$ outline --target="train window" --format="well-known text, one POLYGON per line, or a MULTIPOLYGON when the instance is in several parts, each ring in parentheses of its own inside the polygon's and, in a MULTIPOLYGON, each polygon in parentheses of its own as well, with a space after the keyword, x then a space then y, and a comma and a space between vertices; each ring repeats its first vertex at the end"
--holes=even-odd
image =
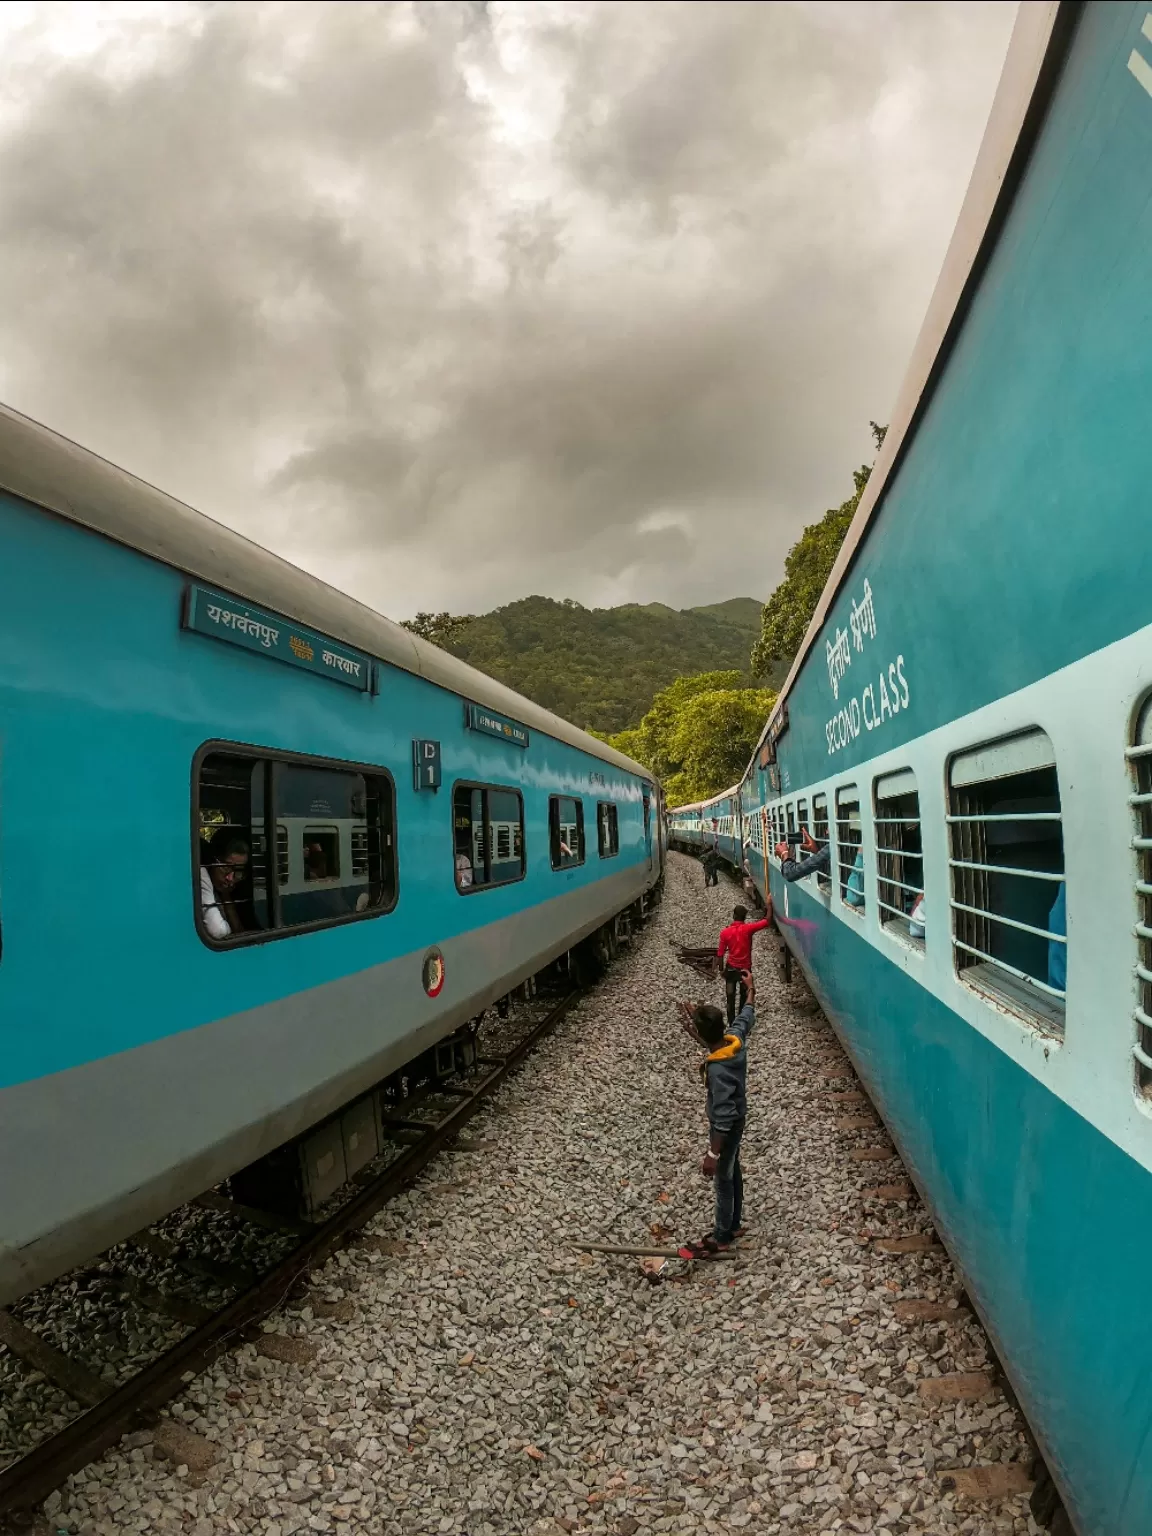
POLYGON ((879 920, 883 928, 918 949, 924 948, 923 874, 921 832, 918 791, 915 776, 910 769, 877 777, 874 787, 875 810, 874 815, 877 883, 879 920))
POLYGON ((796 824, 795 806, 793 802, 789 802, 786 807, 787 830, 794 833, 798 830, 796 824))
MULTIPOLYGON (((812 838, 821 847, 827 846, 829 839, 828 805, 826 793, 818 793, 813 795, 812 811, 813 815, 812 838)), ((817 882, 820 890, 826 892, 831 889, 831 877, 829 873, 817 873, 817 882)))
POLYGON ((200 753, 194 772, 198 926, 203 938, 215 944, 236 945, 378 914, 394 906, 397 890, 394 832, 394 791, 391 777, 380 770, 299 757, 261 755, 231 748, 200 753), (267 827, 275 827, 275 878, 270 881, 267 827))
POLYGON ((1136 1085, 1143 1099, 1152 1100, 1152 701, 1146 700, 1139 714, 1133 745, 1129 748, 1128 757, 1135 774, 1136 790, 1131 801, 1135 817, 1135 845, 1138 863, 1136 888, 1137 920, 1135 931, 1137 940, 1136 990, 1137 996, 1134 1011, 1137 1039, 1133 1049, 1136 1067, 1136 1085))
POLYGON ((523 801, 518 791, 498 786, 459 783, 453 786, 453 847, 455 882, 460 893, 470 893, 519 880, 525 875, 523 801))
POLYGON ((849 910, 862 914, 865 907, 862 837, 858 788, 854 785, 840 786, 836 792, 836 813, 838 885, 841 898, 849 910))
POLYGON ((585 857, 583 804, 579 799, 565 796, 551 796, 549 803, 550 851, 552 868, 556 870, 573 867, 583 863, 585 857))
POLYGON ((806 799, 802 798, 797 801, 797 830, 807 830, 809 826, 808 803, 806 799))
POLYGON ((600 858, 616 856, 619 852, 618 813, 614 803, 600 802, 597 807, 598 847, 600 858))
POLYGON ((303 858, 304 880, 309 883, 339 881, 340 873, 340 837, 338 828, 330 826, 323 827, 307 826, 303 830, 304 853, 303 858))
POLYGON ((953 929, 956 968, 965 981, 1055 1033, 1063 1033, 1065 1007, 1066 929, 1064 910, 1064 857, 1059 786, 1054 751, 1046 733, 1036 730, 953 757, 949 770, 953 929))

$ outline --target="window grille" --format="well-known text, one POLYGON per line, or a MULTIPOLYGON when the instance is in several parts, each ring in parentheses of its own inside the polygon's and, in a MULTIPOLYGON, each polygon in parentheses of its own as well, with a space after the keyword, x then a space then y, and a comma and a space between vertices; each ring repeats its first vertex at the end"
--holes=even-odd
MULTIPOLYGON (((812 808, 813 820, 812 833, 813 839, 821 848, 829 843, 828 802, 826 793, 818 793, 813 796, 812 808)), ((817 873, 818 888, 826 893, 831 887, 831 873, 817 873)))
POLYGON ((960 977, 1034 1023, 1060 1035, 1064 1029, 1067 938, 1064 911, 1064 858, 1060 795, 1054 750, 1045 732, 1034 731, 954 757, 949 772, 953 936, 955 963, 960 977))
POLYGON ((914 774, 909 769, 879 777, 875 782, 875 839, 878 909, 881 927, 916 948, 924 949, 923 922, 911 920, 918 901, 923 894, 922 838, 918 791, 914 774))
POLYGON ((369 848, 367 827, 362 828, 353 828, 351 836, 351 858, 353 875, 358 878, 367 878, 369 862, 369 848))
POLYGON ((863 884, 863 860, 862 835, 858 788, 854 784, 838 787, 836 794, 836 862, 840 898, 850 910, 862 915, 865 908, 865 898, 863 884))
POLYGON ((1127 754, 1136 781, 1136 793, 1130 797, 1135 823, 1133 846, 1136 853, 1137 875, 1135 887, 1137 918, 1135 929, 1137 952, 1134 970, 1136 994, 1133 1016, 1136 1029, 1136 1042, 1133 1047, 1137 1087, 1143 1098, 1152 1100, 1152 699, 1148 699, 1140 712, 1134 741, 1127 754))

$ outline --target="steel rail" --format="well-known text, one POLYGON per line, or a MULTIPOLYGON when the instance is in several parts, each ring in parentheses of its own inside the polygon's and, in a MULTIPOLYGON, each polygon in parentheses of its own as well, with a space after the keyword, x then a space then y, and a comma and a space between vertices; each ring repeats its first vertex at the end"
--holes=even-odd
POLYGON ((256 1325, 283 1303, 302 1278, 350 1241, 367 1222, 445 1148, 489 1096, 527 1056, 532 1048, 555 1028, 586 990, 578 987, 568 993, 504 1056, 482 1060, 493 1069, 440 1120, 426 1122, 425 1134, 327 1220, 317 1225, 304 1240, 251 1286, 122 1385, 0 1472, 0 1516, 7 1516, 0 1531, 26 1530, 30 1513, 71 1474, 83 1468, 129 1432, 152 1423, 156 1411, 180 1391, 190 1373, 199 1374, 219 1356, 250 1335, 256 1325))

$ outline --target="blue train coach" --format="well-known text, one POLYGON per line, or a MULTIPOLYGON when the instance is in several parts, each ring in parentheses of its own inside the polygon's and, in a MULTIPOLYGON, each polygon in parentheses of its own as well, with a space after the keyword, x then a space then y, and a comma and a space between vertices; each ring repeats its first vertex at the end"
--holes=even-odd
POLYGON ((619 916, 657 893, 663 862, 661 791, 641 766, 274 556, 22 417, 0 409, 0 1167, 0 1304, 21 1295, 285 1144, 298 1145, 304 1203, 313 1209, 375 1153, 379 1128, 373 1086, 581 943, 611 943, 619 916))
POLYGON ((973 180, 877 466, 805 640, 739 792, 741 832, 760 890, 771 891, 781 932, 837 1028, 931 1210, 1012 1380, 1080 1536, 1147 1536, 1152 1529, 1152 1357, 1140 1318, 1152 1257, 1152 923, 1152 575, 1147 536, 1152 464, 1152 9, 1143 4, 1023 5, 973 180), (826 868, 785 883, 773 847, 804 825, 829 850, 826 868))

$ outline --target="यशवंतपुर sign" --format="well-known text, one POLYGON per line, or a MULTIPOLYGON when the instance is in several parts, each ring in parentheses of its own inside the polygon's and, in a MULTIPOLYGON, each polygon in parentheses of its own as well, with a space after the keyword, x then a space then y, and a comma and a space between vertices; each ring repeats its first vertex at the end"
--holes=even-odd
POLYGON ((185 596, 183 628, 292 665, 362 692, 374 692, 374 662, 370 657, 318 635, 281 617, 211 590, 191 584, 185 596))

